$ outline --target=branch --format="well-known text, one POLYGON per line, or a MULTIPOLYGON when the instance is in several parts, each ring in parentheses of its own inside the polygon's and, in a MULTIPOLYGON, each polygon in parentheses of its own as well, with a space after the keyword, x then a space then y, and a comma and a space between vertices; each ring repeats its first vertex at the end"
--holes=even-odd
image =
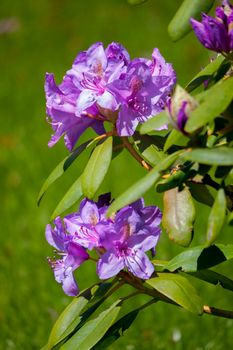
POLYGON ((129 141, 127 137, 122 137, 122 139, 123 143, 132 156, 140 163, 140 165, 144 167, 148 171, 152 169, 152 167, 138 154, 132 145, 129 141))
POLYGON ((233 311, 226 310, 220 309, 213 307, 207 306, 209 305, 204 305, 203 308, 203 312, 210 315, 226 318, 233 319, 233 311))

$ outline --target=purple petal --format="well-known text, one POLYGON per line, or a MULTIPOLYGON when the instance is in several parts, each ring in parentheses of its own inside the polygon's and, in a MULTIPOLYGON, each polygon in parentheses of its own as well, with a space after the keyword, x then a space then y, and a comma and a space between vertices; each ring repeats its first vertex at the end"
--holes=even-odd
POLYGON ((127 242, 128 246, 133 249, 139 249, 145 252, 155 247, 158 242, 159 238, 160 238, 161 230, 160 228, 155 228, 153 234, 137 234, 130 236, 127 242))
POLYGON ((69 296, 75 297, 76 296, 80 293, 79 292, 78 286, 75 280, 72 272, 71 272, 63 279, 62 284, 63 291, 69 296))
POLYGON ((121 109, 120 109, 116 125, 117 127, 117 131, 119 136, 132 136, 139 122, 138 121, 135 117, 134 113, 126 104, 122 104, 121 109))
POLYGON ((118 274, 124 267, 124 262, 122 257, 118 257, 112 252, 106 252, 105 254, 101 256, 98 262, 97 267, 97 273, 100 279, 107 279, 112 277, 118 274))
POLYGON ((82 112, 86 111, 86 109, 90 107, 96 102, 97 98, 97 97, 96 93, 91 90, 84 89, 80 94, 77 100, 76 110, 75 114, 77 115, 75 116, 81 116, 82 112))
POLYGON ((80 204, 80 216, 83 223, 94 225, 99 221, 99 214, 97 205, 94 202, 87 199, 84 199, 80 204))
POLYGON ((177 123, 178 129, 182 131, 183 133, 185 125, 188 119, 188 117, 185 111, 187 105, 187 101, 183 101, 180 109, 177 115, 177 123))
POLYGON ((71 266, 73 270, 80 266, 85 260, 89 259, 89 256, 85 249, 79 245, 73 242, 72 242, 68 244, 67 252, 68 254, 66 259, 65 261, 65 265, 67 266, 71 266))
POLYGON ((103 108, 110 109, 108 110, 114 111, 118 109, 119 105, 116 100, 115 98, 110 92, 106 91, 103 94, 97 97, 97 102, 100 107, 103 108))
POLYGON ((139 250, 135 250, 132 254, 125 259, 125 262, 126 266, 131 273, 139 278, 144 279, 149 279, 154 271, 154 267, 147 256, 144 252, 139 250))

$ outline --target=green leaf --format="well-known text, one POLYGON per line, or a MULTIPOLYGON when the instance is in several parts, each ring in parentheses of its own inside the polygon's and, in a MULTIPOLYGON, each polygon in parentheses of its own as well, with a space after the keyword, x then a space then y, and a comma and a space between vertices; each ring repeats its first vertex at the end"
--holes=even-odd
POLYGON ((191 26, 189 21, 191 16, 192 17, 198 19, 200 19, 201 15, 201 12, 208 12, 211 8, 214 2, 214 0, 184 0, 180 7, 173 18, 168 27, 168 32, 172 40, 175 41, 179 40, 191 30, 191 26))
POLYGON ((89 198, 93 198, 95 194, 102 182, 108 170, 111 161, 112 153, 112 137, 108 137, 107 139, 95 148, 89 160, 83 173, 81 181, 82 183, 82 190, 84 195, 89 198))
POLYGON ((193 202, 192 197, 187 187, 180 191, 176 188, 169 190, 164 193, 164 207, 162 223, 170 239, 174 241, 175 243, 185 247, 191 243, 193 235, 193 225, 195 218, 195 208, 193 202))
POLYGON ((117 300, 111 307, 101 313, 98 317, 91 320, 85 323, 83 327, 78 330, 61 348, 61 350, 87 350, 92 348, 104 335, 108 329, 109 329, 116 318, 120 310, 120 305, 121 301, 117 300))
POLYGON ((147 1, 148 0, 127 0, 130 5, 136 5, 141 4, 147 1))
POLYGON ((189 172, 186 173, 180 169, 172 174, 167 178, 162 180, 163 181, 158 182, 156 188, 157 192, 162 192, 167 191, 180 185, 187 179, 189 172))
POLYGON ((211 88, 205 92, 204 97, 204 101, 194 110, 190 114, 187 122, 185 126, 185 131, 191 133, 198 129, 204 125, 211 122, 214 118, 221 114, 228 106, 232 100, 233 96, 233 77, 222 80, 216 84, 211 88))
POLYGON ((159 114, 151 118, 145 122, 140 126, 139 130, 141 134, 146 134, 153 131, 160 129, 160 128, 168 123, 168 119, 169 119, 166 111, 164 111, 159 114))
POLYGON ((215 60, 210 63, 203 69, 190 81, 186 87, 187 92, 191 92, 192 91, 206 80, 210 78, 219 68, 225 59, 224 56, 220 55, 215 59, 215 60))
POLYGON ((59 177, 63 175, 63 174, 70 166, 74 161, 87 147, 92 141, 93 140, 88 140, 79 146, 68 156, 63 159, 55 168, 50 174, 43 184, 39 193, 37 201, 38 205, 39 205, 42 198, 45 193, 48 189, 59 177))
POLYGON ((132 311, 125 315, 112 325, 105 335, 104 336, 92 349, 93 350, 101 350, 106 349, 114 342, 124 334, 124 333, 131 325, 136 318, 141 308, 139 306, 139 308, 132 311))
POLYGON ((189 138, 181 133, 181 132, 175 129, 173 129, 167 138, 164 147, 164 151, 166 152, 169 148, 175 144, 180 144, 180 142, 184 145, 186 145, 189 140, 189 138))
POLYGON ((188 280, 184 277, 178 274, 166 273, 157 273, 157 277, 147 280, 146 283, 153 287, 156 290, 168 298, 189 311, 199 315, 201 315, 203 311, 203 304, 195 289, 188 280))
POLYGON ((195 200, 206 205, 211 206, 212 206, 214 202, 214 198, 213 197, 206 186, 206 185, 200 183, 188 182, 188 186, 192 196, 195 200))
POLYGON ((223 227, 224 222, 226 213, 226 199, 225 194, 223 189, 219 189, 209 216, 207 226, 207 230, 206 245, 208 246, 212 244, 217 237, 220 232, 222 227, 223 227))
POLYGON ((109 216, 118 210, 127 205, 135 201, 143 196, 159 179, 162 171, 163 171, 170 167, 176 160, 183 151, 178 151, 170 155, 164 159, 159 162, 148 174, 134 184, 113 201, 108 210, 107 215, 109 216))
POLYGON ((233 258, 233 244, 226 245, 220 244, 216 244, 207 248, 203 245, 197 246, 193 248, 188 249, 181 253, 176 256, 166 264, 164 265, 164 269, 168 270, 172 272, 176 270, 180 269, 185 272, 194 272, 200 270, 209 268, 219 264, 225 261, 233 258))
POLYGON ((218 147, 210 149, 202 148, 190 149, 185 153, 181 156, 186 160, 197 162, 203 164, 220 166, 224 166, 233 165, 233 148, 226 147, 222 146, 223 147, 218 147))
POLYGON ((227 290, 233 291, 233 280, 223 275, 211 270, 205 269, 207 270, 201 270, 196 272, 188 273, 191 275, 197 278, 205 281, 211 284, 217 285, 221 285, 224 289, 229 289, 227 290))
POLYGON ((72 185, 63 197, 55 209, 51 216, 51 220, 52 220, 61 214, 66 210, 69 208, 79 200, 83 193, 82 194, 81 177, 82 179, 81 175, 72 185))
POLYGON ((142 152, 143 159, 145 159, 149 164, 154 166, 158 163, 163 159, 166 157, 164 153, 157 148, 154 144, 153 144, 148 147, 142 152))
POLYGON ((72 301, 61 314, 55 323, 50 334, 48 342, 48 348, 50 349, 67 337, 76 327, 80 323, 81 319, 81 315, 80 314, 89 301, 91 295, 89 289, 79 296, 72 301))
POLYGON ((233 223, 233 212, 231 212, 228 217, 228 221, 227 221, 229 225, 231 225, 232 227, 233 223))

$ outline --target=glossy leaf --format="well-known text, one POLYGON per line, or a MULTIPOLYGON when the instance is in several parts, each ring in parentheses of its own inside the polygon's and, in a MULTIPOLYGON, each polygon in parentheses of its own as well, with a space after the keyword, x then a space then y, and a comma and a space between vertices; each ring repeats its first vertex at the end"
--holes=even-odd
POLYGON ((203 304, 195 289, 191 284, 185 277, 178 274, 166 273, 157 273, 157 277, 147 280, 146 283, 165 296, 176 303, 189 311, 199 315, 203 313, 203 304))
POLYGON ((223 275, 211 270, 205 269, 206 270, 202 270, 195 272, 190 273, 190 275, 207 282, 211 284, 217 285, 221 285, 224 289, 229 289, 227 290, 233 291, 233 280, 223 275))
POLYGON ((59 177, 63 175, 63 174, 70 166, 74 161, 87 147, 92 141, 93 140, 88 140, 79 146, 68 156, 63 159, 55 168, 50 174, 43 184, 39 193, 37 201, 39 205, 42 198, 45 193, 48 189, 59 177))
POLYGON ((184 0, 180 7, 173 18, 168 27, 168 30, 169 34, 173 41, 177 41, 185 35, 190 31, 191 31, 191 26, 189 21, 191 16, 199 20, 201 16, 201 12, 208 12, 212 6, 214 2, 214 0, 184 0))
POLYGON ((185 126, 185 132, 191 133, 198 129, 204 125, 210 122, 216 117, 222 113, 228 106, 232 100, 233 96, 233 77, 227 78, 229 79, 222 80, 216 84, 211 88, 205 92, 204 96, 204 100, 195 110, 190 113, 188 120, 185 126))
POLYGON ((195 218, 195 208, 193 202, 192 197, 187 187, 180 191, 176 188, 169 190, 164 193, 164 207, 162 223, 170 239, 175 242, 175 243, 185 247, 191 243, 193 235, 193 226, 195 218))
POLYGON ((83 327, 78 330, 61 348, 61 350, 87 350, 92 348, 104 335, 108 329, 109 329, 116 318, 120 310, 120 302, 119 300, 110 307, 106 311, 101 312, 99 316, 85 323, 83 327))
POLYGON ((194 77, 188 84, 186 88, 187 91, 190 92, 200 85, 205 81, 209 79, 219 68, 225 59, 224 56, 220 55, 217 58, 211 62, 194 77))
POLYGON ((159 162, 148 174, 132 185, 129 189, 124 192, 118 197, 113 202, 110 206, 107 213, 109 216, 118 210, 127 205, 135 201, 143 196, 159 179, 162 171, 163 171, 170 167, 176 160, 183 151, 177 151, 159 162))
POLYGON ((95 194, 102 182, 108 170, 111 161, 112 153, 112 137, 108 137, 108 138, 96 147, 93 152, 89 160, 83 173, 81 181, 82 185, 82 190, 84 195, 89 198, 93 198, 95 194))
POLYGON ((186 160, 197 162, 203 164, 220 166, 224 166, 233 165, 233 148, 226 147, 222 146, 223 147, 218 147, 210 149, 202 148, 190 149, 185 153, 184 153, 182 157, 186 160))
POLYGON ((219 189, 209 216, 207 226, 207 230, 206 245, 208 246, 212 244, 215 240, 220 232, 222 227, 223 227, 224 222, 226 213, 226 199, 225 194, 223 189, 219 189))
POLYGON ((81 316, 80 314, 89 301, 91 295, 91 291, 87 290, 87 291, 83 293, 72 301, 65 309, 61 314, 54 325, 50 334, 47 347, 51 349, 53 347, 67 337, 75 328, 79 324, 81 320, 81 316))
POLYGON ((51 216, 51 220, 52 220, 61 214, 66 210, 69 208, 79 200, 83 194, 82 192, 81 179, 81 175, 72 185, 63 197, 55 209, 52 215, 51 216))
POLYGON ((166 264, 164 265, 164 269, 168 270, 172 272, 176 270, 180 269, 185 272, 194 272, 200 270, 209 268, 219 264, 225 261, 233 258, 233 244, 226 245, 220 244, 216 244, 206 248, 204 245, 197 246, 193 248, 188 249, 181 253, 176 256, 166 264))
POLYGON ((183 144, 181 145, 186 145, 189 140, 189 138, 181 133, 181 132, 175 129, 173 129, 167 138, 164 147, 164 148, 165 153, 170 147, 174 145, 178 145, 183 144))
POLYGON ((144 123, 140 126, 139 130, 141 134, 146 134, 153 131, 158 130, 165 125, 168 124, 169 120, 168 116, 166 111, 164 111, 159 114, 151 118, 144 123))

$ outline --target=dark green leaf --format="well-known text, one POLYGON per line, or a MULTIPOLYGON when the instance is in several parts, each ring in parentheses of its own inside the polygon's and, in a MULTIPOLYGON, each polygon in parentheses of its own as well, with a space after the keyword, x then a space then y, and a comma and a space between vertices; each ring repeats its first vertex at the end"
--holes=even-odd
POLYGON ((216 84, 211 88, 204 93, 204 101, 194 110, 190 114, 187 122, 185 126, 185 130, 189 133, 193 132, 204 125, 212 121, 216 117, 222 113, 228 106, 232 100, 233 96, 233 77, 227 78, 229 79, 222 80, 216 84))
POLYGON ((115 200, 110 206, 107 213, 109 216, 113 213, 125 206, 135 201, 140 198, 158 181, 160 177, 160 173, 170 167, 176 160, 183 151, 177 151, 159 162, 148 174, 131 186, 131 187, 118 197, 115 200))
POLYGON ((197 162, 203 164, 220 166, 224 166, 233 165, 233 148, 226 147, 222 146, 223 147, 218 147, 210 149, 202 148, 191 149, 184 153, 182 157, 186 160, 197 162))
POLYGON ((191 26, 189 21, 191 16, 192 17, 198 19, 200 19, 201 15, 201 12, 208 12, 212 6, 214 2, 214 0, 184 0, 180 7, 173 18, 168 27, 168 30, 169 34, 173 41, 179 40, 181 38, 185 35, 191 30, 191 26))
POLYGON ((188 185, 190 191, 193 198, 199 202, 209 206, 212 206, 214 202, 214 198, 213 197, 206 186, 206 185, 200 183, 189 182, 188 185))
POLYGON ((68 156, 63 159, 50 174, 42 186, 38 196, 38 205, 39 205, 42 198, 45 193, 50 186, 67 170, 74 161, 87 147, 92 141, 93 140, 88 140, 79 146, 68 156))
POLYGON ((164 147, 164 151, 166 152, 171 146, 176 145, 186 145, 189 140, 190 139, 179 131, 175 129, 173 129, 167 138, 164 147))
POLYGON ((169 119, 166 111, 164 111, 159 114, 151 118, 145 122, 140 126, 139 130, 141 134, 146 134, 153 131, 160 129, 160 128, 168 123, 168 119, 169 119))
POLYGON ((78 330, 61 348, 61 350, 87 350, 92 348, 104 335, 108 329, 109 329, 116 318, 120 310, 120 301, 118 300, 110 307, 106 310, 100 313, 98 317, 91 320, 85 323, 83 327, 78 330))
POLYGON ((208 246, 212 244, 219 234, 224 223, 226 211, 226 199, 225 194, 223 189, 219 189, 209 216, 207 226, 207 230, 206 245, 208 246))
POLYGON ((129 4, 133 5, 137 5, 145 2, 148 0, 127 0, 129 4))
POLYGON ((217 285, 221 285, 224 289, 227 289, 233 291, 233 280, 223 275, 211 270, 205 269, 207 270, 202 270, 195 272, 189 274, 197 278, 205 281, 211 284, 217 285))
POLYGON ((93 198, 95 194, 102 182, 108 170, 111 161, 112 153, 112 137, 108 137, 106 140, 96 147, 91 156, 89 160, 83 173, 81 181, 82 183, 82 190, 84 195, 89 198, 93 198))
POLYGON ((200 315, 203 311, 203 304, 195 289, 191 284, 185 277, 178 274, 166 273, 157 273, 157 277, 147 280, 146 283, 168 298, 189 311, 200 315))
POLYGON ((231 212, 228 217, 228 224, 232 226, 233 224, 233 212, 231 212))
POLYGON ((63 197, 55 209, 52 215, 51 216, 51 220, 52 220, 61 214, 67 209, 69 208, 79 200, 83 193, 82 194, 81 179, 81 175, 72 185, 63 197))
POLYGON ((206 80, 210 78, 219 68, 224 60, 225 60, 224 56, 220 55, 215 59, 215 60, 210 63, 195 76, 188 84, 186 88, 187 91, 190 92, 192 91, 206 80))
POLYGON ((186 173, 180 169, 172 174, 167 178, 162 180, 163 181, 158 182, 156 188, 157 192, 162 192, 167 191, 173 188, 177 187, 181 184, 186 180, 189 173, 186 173))
POLYGON ((193 235, 193 225, 195 218, 195 208, 193 202, 192 197, 187 187, 180 191, 176 188, 170 190, 164 193, 164 207, 162 223, 170 239, 174 241, 175 243, 186 247, 191 243, 193 235))
POLYGON ((233 245, 229 244, 230 245, 216 244, 207 248, 203 245, 194 247, 195 248, 188 249, 183 252, 179 254, 171 260, 166 264, 165 264, 163 268, 173 272, 174 271, 180 269, 185 272, 194 272, 198 270, 206 269, 219 264, 225 261, 233 258, 233 245))

